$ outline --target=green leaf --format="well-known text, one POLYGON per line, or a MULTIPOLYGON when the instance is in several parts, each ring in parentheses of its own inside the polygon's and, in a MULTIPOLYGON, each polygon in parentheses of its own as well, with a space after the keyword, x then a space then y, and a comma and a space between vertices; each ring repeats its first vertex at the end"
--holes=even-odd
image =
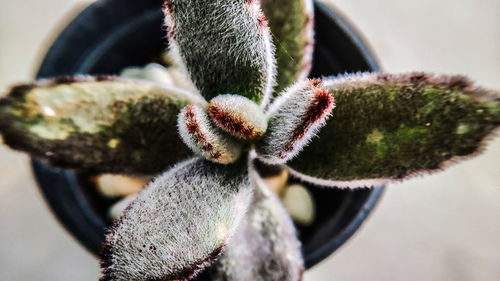
POLYGON ((206 108, 192 104, 185 107, 178 116, 178 127, 179 133, 184 142, 192 151, 210 161, 222 164, 229 164, 234 162, 240 157, 243 148, 241 143, 235 140, 233 137, 229 136, 217 128, 210 119, 206 111, 206 108))
POLYGON ((290 217, 277 196, 260 178, 254 178, 255 182, 254 198, 245 216, 232 239, 215 265, 213 281, 231 280, 246 281, 257 280, 280 281, 297 281, 302 280, 304 269, 303 259, 301 253, 301 244, 297 237, 296 230, 290 217))
POLYGON ((244 97, 237 95, 220 95, 209 101, 208 111, 211 118, 215 125, 222 130, 235 137, 246 140, 254 140, 260 138, 265 132, 267 128, 267 120, 266 116, 262 110, 258 105, 244 97))
POLYGON ((101 256, 104 275, 100 280, 189 280, 204 268, 215 262, 241 222, 251 201, 253 188, 248 177, 247 158, 242 160, 229 167, 195 158, 179 164, 152 181, 127 208, 121 218, 115 223, 107 237, 101 256))
POLYGON ((272 42, 266 20, 260 9, 259 1, 237 0, 232 1, 220 0, 166 0, 164 6, 170 49, 173 56, 183 66, 202 95, 208 100, 220 94, 235 94, 244 96, 257 103, 266 103, 272 93, 272 89, 274 85, 275 65, 272 42))
POLYGON ((275 55, 277 63, 277 73, 275 93, 276 97, 283 90, 295 82, 306 78, 311 68, 314 39, 314 23, 313 0, 262 0, 261 3, 264 14, 267 16, 275 48, 275 55))
POLYGON ((476 87, 463 76, 439 76, 420 73, 398 75, 380 74, 362 74, 326 79, 323 84, 335 97, 337 106, 331 117, 315 139, 288 165, 297 172, 309 176, 309 180, 329 185, 350 187, 370 185, 394 179, 401 179, 424 172, 431 172, 444 168, 446 164, 477 152, 485 140, 500 124, 500 99, 499 94, 476 87))
POLYGON ((296 83, 280 96, 273 101, 266 113, 269 117, 268 128, 263 137, 257 142, 255 146, 259 159, 269 164, 282 164, 286 162, 297 155, 303 148, 316 134, 330 116, 331 111, 335 106, 334 99, 326 88, 322 86, 321 81, 312 79, 313 80, 304 80, 296 83))
POLYGON ((107 76, 95 77, 65 77, 17 86, 11 89, 7 95, 0 100, 0 131, 6 144, 15 149, 26 151, 33 156, 47 159, 54 165, 62 167, 84 169, 99 172, 134 173, 152 174, 158 172, 175 163, 192 155, 189 149, 184 145, 177 132, 177 115, 184 106, 191 103, 205 104, 202 98, 179 89, 160 86, 153 83, 136 80, 130 80, 107 76))

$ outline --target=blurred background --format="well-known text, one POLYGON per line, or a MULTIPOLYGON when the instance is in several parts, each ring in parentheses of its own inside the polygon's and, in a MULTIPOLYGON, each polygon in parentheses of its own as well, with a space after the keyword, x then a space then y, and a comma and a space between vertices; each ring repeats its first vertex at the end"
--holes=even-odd
MULTIPOLYGON (((338 280, 344 281, 357 280, 500 280, 500 138, 490 144, 483 155, 455 166, 444 172, 398 184, 389 185, 378 206, 356 234, 341 249, 306 273, 305 281, 338 280)), ((459 73, 467 75, 484 87, 500 89, 500 0, 430 0, 412 1, 390 0, 367 1, 359 0, 324 0, 334 5, 355 24, 371 45, 385 71, 396 72, 419 70, 443 73, 459 73)), ((33 180, 27 156, 0 146, 0 280, 97 280, 99 273, 98 262, 59 225, 44 202, 33 180)), ((68 21, 91 1, 74 0, 0 0, 0 91, 4 90, 13 82, 31 80, 43 54, 51 42, 68 21)))

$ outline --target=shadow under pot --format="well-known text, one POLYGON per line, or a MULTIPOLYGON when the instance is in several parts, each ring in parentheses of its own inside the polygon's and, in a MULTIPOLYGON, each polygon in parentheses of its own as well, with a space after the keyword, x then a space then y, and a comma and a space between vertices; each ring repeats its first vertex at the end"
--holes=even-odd
MULTIPOLYGON (((133 0, 102 0, 92 4, 77 16, 59 35, 48 51, 37 74, 37 78, 47 78, 60 75, 81 74, 118 74, 123 69, 130 66, 143 66, 156 60, 168 46, 161 9, 162 0, 137 1, 133 0)), ((107 198, 97 191, 95 184, 89 180, 93 175, 84 172, 56 169, 34 159, 32 162, 33 170, 42 193, 54 213, 68 231, 90 251, 95 254, 99 253, 102 244, 105 239, 105 229, 112 223, 107 210, 118 200, 107 198)), ((302 185, 308 191, 312 201, 315 215, 313 221, 307 224, 296 223, 306 265, 309 268, 327 257, 344 243, 353 235, 378 201, 383 190, 382 186, 369 189, 345 190, 320 188, 308 185, 302 185)), ((373 56, 351 25, 336 12, 319 3, 315 3, 315 45, 311 77, 329 76, 347 72, 368 71, 377 71, 379 68, 373 56)), ((288 184, 293 184, 294 180, 290 179, 288 184)))

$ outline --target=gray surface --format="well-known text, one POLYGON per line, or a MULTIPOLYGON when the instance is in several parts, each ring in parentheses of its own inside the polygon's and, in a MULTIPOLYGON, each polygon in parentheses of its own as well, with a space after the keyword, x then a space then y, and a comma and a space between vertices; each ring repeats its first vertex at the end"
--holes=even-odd
MULTIPOLYGON (((421 179, 390 185, 379 206, 355 237, 332 256, 306 273, 305 281, 339 280, 500 280, 500 139, 491 143, 483 156, 460 164, 447 171, 421 179)), ((335 0, 336 4, 361 30, 373 47, 385 69, 391 72, 417 70, 466 74, 487 87, 500 89, 500 0, 472 1, 433 0, 411 1, 385 0, 373 1, 351 0, 335 0)), ((42 199, 34 184, 28 165, 28 158, 20 153, 12 152, 0 146, 0 280, 96 280, 98 275, 98 262, 73 240, 54 219, 42 199)), ((78 5, 76 0, 0 0, 0 90, 12 82, 29 80, 38 63, 38 55, 52 38, 51 34, 78 5)))

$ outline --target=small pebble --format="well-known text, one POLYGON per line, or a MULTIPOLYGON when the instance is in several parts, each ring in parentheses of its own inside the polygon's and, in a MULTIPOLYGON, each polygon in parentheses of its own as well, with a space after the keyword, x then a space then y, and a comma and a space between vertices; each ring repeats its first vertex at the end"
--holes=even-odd
POLYGON ((128 67, 122 70, 120 74, 121 77, 129 78, 142 79, 162 84, 171 85, 175 84, 172 78, 166 68, 159 64, 151 63, 142 68, 140 67, 128 67))
POLYGON ((283 194, 282 198, 282 202, 288 212, 294 221, 298 224, 306 226, 314 222, 315 216, 315 206, 314 201, 312 195, 303 185, 297 184, 293 184, 286 187, 283 194))
POLYGON ((125 78, 142 79, 154 82, 161 84, 173 86, 187 90, 194 93, 198 92, 196 88, 188 78, 186 74, 181 71, 177 66, 170 66, 167 68, 159 64, 155 63, 150 63, 143 67, 128 67, 122 70, 120 76, 125 78))
POLYGON ((284 169, 281 173, 276 175, 264 178, 264 181, 268 186, 270 188, 279 195, 281 195, 285 187, 288 180, 288 171, 284 169))
POLYGON ((116 197, 121 197, 140 192, 145 186, 149 181, 152 177, 135 177, 122 175, 106 174, 101 174, 93 179, 96 185, 99 192, 105 196, 113 198, 116 197))

